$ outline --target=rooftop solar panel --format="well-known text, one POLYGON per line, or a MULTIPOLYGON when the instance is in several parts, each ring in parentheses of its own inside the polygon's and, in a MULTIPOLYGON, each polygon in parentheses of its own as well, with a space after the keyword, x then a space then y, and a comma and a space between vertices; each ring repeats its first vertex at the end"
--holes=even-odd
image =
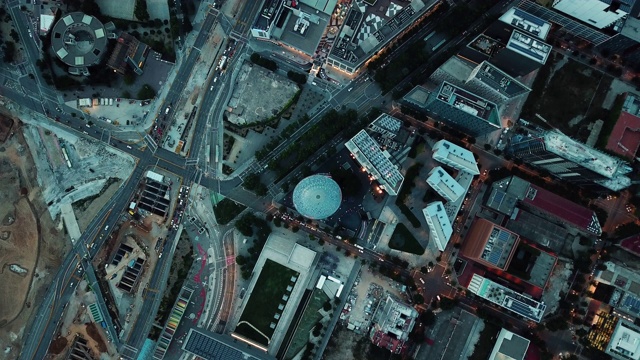
POLYGON ((514 12, 515 15, 520 17, 528 21, 537 25, 537 26, 541 26, 545 25, 545 21, 526 12, 520 9, 516 8, 514 12))

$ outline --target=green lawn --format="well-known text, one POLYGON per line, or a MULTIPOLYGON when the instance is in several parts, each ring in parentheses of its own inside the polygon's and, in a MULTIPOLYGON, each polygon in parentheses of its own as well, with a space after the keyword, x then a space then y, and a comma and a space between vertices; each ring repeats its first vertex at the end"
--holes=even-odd
POLYGON ((422 255, 425 250, 415 237, 411 233, 405 225, 400 223, 396 227, 393 233, 389 242, 389 247, 392 249, 410 253, 418 255, 422 255))
MULTIPOLYGON (((290 277, 300 275, 296 272, 271 260, 266 260, 252 293, 244 309, 239 322, 245 321, 251 324, 261 332, 270 338, 273 334, 274 329, 270 329, 271 322, 275 322, 274 315, 278 312, 278 305, 283 302, 282 297, 286 292, 287 285, 293 285, 290 281, 290 277)), ((236 327, 236 333, 268 346, 268 341, 262 336, 249 326, 244 323, 236 327)))
POLYGON ((304 348, 309 340, 309 333, 322 317, 318 311, 322 308, 324 303, 329 300, 323 290, 315 289, 309 302, 303 314, 297 329, 296 329, 294 337, 286 354, 285 359, 289 360, 300 351, 304 348))

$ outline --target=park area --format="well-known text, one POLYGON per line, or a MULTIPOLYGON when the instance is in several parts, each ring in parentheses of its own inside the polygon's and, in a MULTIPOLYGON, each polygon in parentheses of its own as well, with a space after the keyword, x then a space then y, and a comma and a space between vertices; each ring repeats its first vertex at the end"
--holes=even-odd
POLYGON ((425 249, 422 246, 405 225, 400 222, 396 227, 389 241, 389 247, 392 249, 401 251, 413 254, 420 255, 424 254, 425 249))
POLYGON ((531 91, 523 108, 521 118, 545 126, 545 122, 571 136, 575 136, 592 121, 597 120, 593 117, 601 118, 600 111, 611 82, 611 77, 605 75, 601 72, 571 59, 567 60, 557 53, 539 70, 531 91))
POLYGON ((261 344, 268 345, 276 327, 271 327, 272 322, 277 325, 278 320, 273 317, 278 313, 282 314, 284 308, 280 309, 280 304, 287 306, 285 301, 283 300, 283 296, 289 293, 288 286, 294 287, 295 283, 291 281, 291 277, 298 277, 299 273, 271 260, 266 260, 252 291, 252 293, 245 306, 235 331, 238 334, 261 344))
POLYGON ((314 290, 295 331, 295 333, 285 356, 287 360, 292 359, 306 346, 310 339, 310 334, 314 328, 323 317, 319 310, 323 308, 331 310, 332 307, 326 294, 321 289, 314 289, 314 290))

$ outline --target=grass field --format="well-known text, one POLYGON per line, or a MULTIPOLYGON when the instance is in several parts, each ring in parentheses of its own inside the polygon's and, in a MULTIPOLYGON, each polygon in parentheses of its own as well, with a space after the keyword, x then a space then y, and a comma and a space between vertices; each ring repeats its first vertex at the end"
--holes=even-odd
POLYGON ((411 233, 405 225, 400 223, 396 227, 392 236, 389 242, 389 247, 392 249, 410 253, 418 255, 422 255, 425 250, 418 241, 411 233))
MULTIPOLYGON (((272 322, 276 322, 274 316, 278 311, 278 305, 283 302, 282 297, 286 292, 287 286, 291 284, 290 280, 292 276, 299 276, 298 272, 290 269, 271 260, 266 260, 259 277, 241 316, 239 323, 244 321, 249 323, 269 338, 273 335, 274 329, 269 328, 272 322)), ((243 323, 236 327, 235 332, 250 339, 268 346, 268 341, 251 327, 243 323)))
POLYGON ((315 289, 309 302, 303 314, 290 346, 284 358, 288 360, 291 359, 300 351, 304 348, 309 340, 309 334, 313 328, 321 318, 320 312, 318 312, 329 299, 322 290, 315 289))

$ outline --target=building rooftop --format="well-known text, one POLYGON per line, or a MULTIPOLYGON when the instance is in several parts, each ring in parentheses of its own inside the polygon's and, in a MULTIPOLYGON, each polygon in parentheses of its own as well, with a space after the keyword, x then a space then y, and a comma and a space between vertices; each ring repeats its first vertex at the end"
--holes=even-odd
POLYGON ((301 0, 298 2, 308 6, 313 9, 324 13, 328 15, 331 15, 338 1, 336 0, 301 0))
POLYGON ((484 34, 480 34, 468 44, 459 51, 458 55, 464 59, 476 63, 480 63, 492 57, 496 52, 505 47, 500 42, 484 34))
POLYGON ((339 186, 330 176, 317 174, 303 179, 296 186, 293 192, 293 203, 297 211, 303 216, 312 219, 324 219, 334 214, 341 205, 342 197, 341 191, 339 186))
POLYGON ((330 57, 355 65, 362 63, 396 36, 428 10, 436 5, 439 1, 427 0, 416 0, 399 4, 389 0, 379 0, 372 2, 361 0, 355 0, 352 5, 331 51, 330 57))
POLYGON ((430 171, 426 181, 436 192, 449 201, 455 201, 465 194, 465 189, 461 186, 441 167, 437 166, 430 171))
POLYGON ((388 114, 384 113, 376 118, 368 127, 370 130, 389 136, 395 136, 400 130, 402 126, 402 121, 388 114))
POLYGON ((477 274, 474 274, 467 288, 475 294, 495 304, 513 312, 525 318, 536 322, 540 322, 546 309, 546 305, 533 299, 520 294, 500 284, 494 282, 477 274))
POLYGON ((552 50, 552 46, 543 42, 532 36, 519 31, 513 31, 510 39, 507 44, 506 48, 516 52, 521 55, 538 62, 541 64, 545 64, 548 57, 552 50))
POLYGON ((453 232, 452 226, 443 204, 441 201, 436 201, 428 204, 422 211, 431 233, 432 237, 440 251, 444 251, 450 239, 453 232))
POLYGON ((416 106, 420 108, 426 108, 428 101, 429 95, 432 93, 423 86, 416 86, 403 97, 403 100, 408 102, 411 104, 416 106))
POLYGON ((79 12, 74 12, 66 15, 56 22, 52 30, 51 45, 53 50, 60 60, 69 66, 78 67, 90 66, 96 64, 102 57, 107 45, 107 32, 104 25, 95 17, 79 12))
POLYGON ((640 360, 640 328, 637 326, 625 320, 619 319, 605 352, 617 359, 632 360, 640 360))
POLYGON ((530 91, 531 89, 514 78, 499 69, 491 63, 484 61, 474 69, 469 80, 473 79, 477 80, 494 91, 502 95, 510 98, 530 91))
POLYGON ((640 99, 634 95, 627 93, 621 113, 609 137, 606 149, 614 152, 628 158, 635 158, 640 144, 640 99))
POLYGON ((596 28, 601 29, 606 28, 627 15, 628 13, 619 9, 615 10, 609 2, 600 0, 560 0, 554 2, 553 7, 554 9, 584 22, 596 28))
POLYGON ((612 37, 572 19, 558 12, 540 5, 533 1, 520 1, 518 7, 533 15, 558 25, 563 28, 563 30, 588 41, 596 45, 601 44, 610 39, 612 37))
MULTIPOLYGON (((318 12, 312 7, 304 3, 309 2, 316 2, 316 1, 305 1, 297 3, 299 8, 301 17, 297 16, 287 8, 283 12, 282 17, 286 16, 285 12, 290 14, 286 23, 282 24, 282 29, 278 29, 274 31, 274 37, 278 38, 283 42, 309 55, 313 55, 317 48, 328 24, 330 19, 330 14, 327 14, 322 11, 318 12)), ((326 2, 326 0, 317 0, 317 2, 326 2)), ((336 1, 332 0, 335 8, 336 1)))
POLYGON ((530 14, 521 9, 513 7, 506 11, 499 19, 500 20, 526 32, 536 36, 542 40, 546 39, 551 27, 550 23, 540 18, 530 14))
POLYGON ((269 355, 263 350, 257 347, 250 346, 245 342, 239 342, 227 335, 222 335, 202 329, 191 328, 182 346, 183 350, 204 359, 246 360, 275 360, 275 357, 269 355))
POLYGON ((374 177, 389 194, 396 196, 402 184, 404 178, 396 166, 389 160, 389 156, 381 149, 379 144, 364 130, 361 131, 344 144, 358 162, 374 177))
POLYGON ((487 206, 505 214, 511 216, 519 201, 544 212, 574 226, 598 236, 603 233, 597 217, 594 211, 564 198, 547 190, 531 184, 524 180, 515 176, 512 176, 495 182, 492 186, 492 191, 487 201, 487 206))
POLYGON ((437 95, 437 99, 467 113, 472 115, 477 118, 486 121, 499 129, 501 125, 500 122, 499 117, 495 116, 497 105, 477 95, 471 93, 450 83, 445 81, 441 86, 437 95))
POLYGON ((480 173, 477 164, 476 160, 472 152, 446 140, 437 141, 432 148, 433 154, 433 159, 461 171, 469 173, 473 175, 477 175, 480 173))
POLYGON ((529 340, 503 328, 502 328, 499 334, 492 352, 488 360, 524 360, 526 354, 530 343, 529 340))
POLYGON ((473 223, 466 236, 465 241, 460 253, 466 257, 476 260, 481 263, 503 270, 507 269, 517 247, 520 237, 516 234, 485 219, 477 218, 473 223))
POLYGON ((632 170, 625 161, 621 160, 580 143, 556 130, 549 130, 543 136, 546 150, 551 152, 610 179, 620 174, 627 174, 632 170))
POLYGON ((404 342, 408 340, 409 334, 412 331, 419 313, 412 307, 395 299, 392 295, 387 295, 386 299, 380 302, 374 313, 372 320, 373 328, 371 332, 373 343, 377 346, 388 349, 393 353, 401 353, 404 342))

